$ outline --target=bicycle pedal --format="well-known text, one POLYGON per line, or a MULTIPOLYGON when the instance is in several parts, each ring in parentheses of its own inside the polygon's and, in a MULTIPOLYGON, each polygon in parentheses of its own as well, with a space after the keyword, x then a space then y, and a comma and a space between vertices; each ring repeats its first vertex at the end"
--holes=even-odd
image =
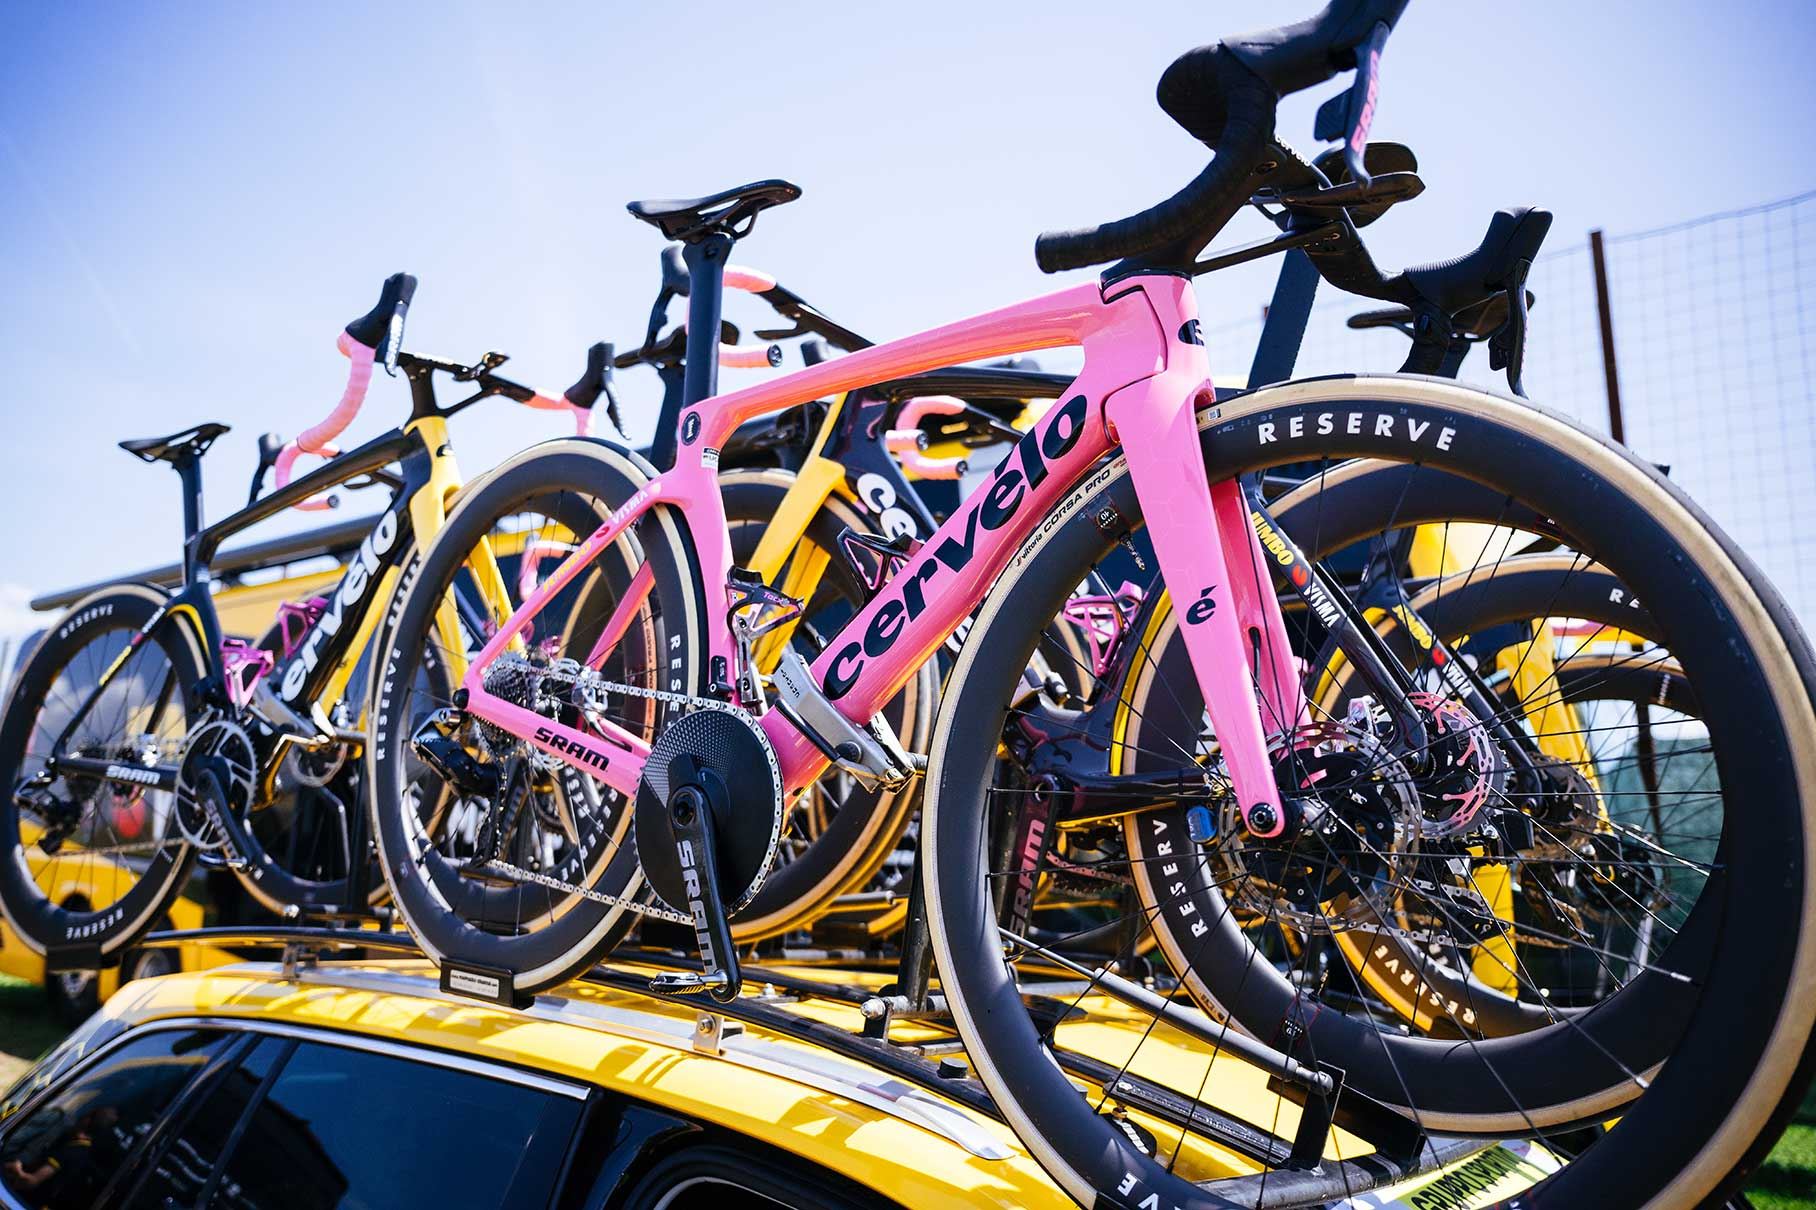
POLYGON ((411 737, 411 748, 438 776, 466 796, 491 799, 497 796, 501 788, 499 772, 496 767, 477 758, 461 736, 466 720, 462 711, 444 708, 429 716, 411 737))
POLYGON ((652 977, 648 983, 648 989, 655 994, 677 997, 711 993, 727 987, 730 981, 726 972, 721 969, 704 972, 666 972, 652 977))

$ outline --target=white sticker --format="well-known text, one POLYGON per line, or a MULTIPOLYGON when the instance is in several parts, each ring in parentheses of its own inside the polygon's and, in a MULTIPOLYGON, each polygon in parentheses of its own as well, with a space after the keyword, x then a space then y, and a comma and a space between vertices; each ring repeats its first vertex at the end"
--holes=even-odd
POLYGON ((497 978, 478 974, 450 967, 447 972, 449 989, 463 993, 495 999, 500 997, 500 984, 497 978))

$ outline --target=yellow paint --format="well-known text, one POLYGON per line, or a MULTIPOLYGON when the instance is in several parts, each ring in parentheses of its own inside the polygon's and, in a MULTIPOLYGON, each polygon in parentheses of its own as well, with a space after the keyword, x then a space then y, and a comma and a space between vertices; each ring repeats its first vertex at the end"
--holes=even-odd
POLYGON ((1540 750, 1550 757, 1573 764, 1599 793, 1599 780, 1581 720, 1573 704, 1563 699, 1555 656, 1556 640, 1548 618, 1532 622, 1534 637, 1530 642, 1511 645, 1497 653, 1497 670, 1511 676, 1510 685, 1534 733, 1540 750))
MULTIPOLYGON (((918 1124, 790 1079, 696 1052, 684 1044, 650 1041, 585 1026, 530 1017, 479 1003, 286 982, 250 967, 134 984, 107 1012, 133 1024, 167 1018, 226 1017, 341 1031, 450 1051, 593 1084, 747 1136, 839 1173, 909 1206, 947 1205, 961 1196, 967 1205, 1062 1210, 1072 1206, 1001 1124, 959 1108, 981 1130, 1013 1153, 1007 1159, 983 1160, 918 1124)), ((657 1015, 692 1027, 694 1007, 576 983, 558 994, 584 1004, 657 1015)), ((784 1035, 752 1027, 740 1038, 825 1063, 829 1052, 784 1035)), ((433 979, 433 970, 416 963, 405 967, 433 979)))
MULTIPOLYGON (((835 431, 838 419, 850 397, 841 394, 830 406, 814 439, 811 452, 796 473, 773 517, 765 527, 749 566, 766 582, 784 594, 804 602, 812 599, 832 553, 802 543, 815 516, 835 492, 843 491, 846 477, 844 465, 823 455, 835 431)), ((752 654, 759 671, 772 671, 787 648, 799 619, 761 635, 752 654)))
MULTIPOLYGON (((789 1077, 787 1065, 853 1067, 854 1063, 788 1033, 748 1025, 731 1049, 758 1044, 779 1066, 765 1071, 697 1052, 686 1043, 698 1006, 582 983, 554 992, 580 1010, 612 1010, 614 1024, 549 1019, 437 994, 433 967, 415 962, 326 963, 304 983, 285 982, 268 967, 244 966, 132 985, 106 1012, 130 1024, 205 1016, 342 1031, 448 1051, 592 1084, 748 1136, 829 1169, 911 1206, 956 1204, 1060 1209, 1071 1205, 1001 1123, 953 1104, 978 1130, 1010 1151, 1006 1159, 981 1160, 933 1130, 789 1077), (335 986, 334 971, 371 968, 422 976, 422 993, 335 986), (667 1022, 659 1038, 631 1032, 667 1022)), ((1080 1015, 1060 1027, 1058 1043, 1198 1100, 1260 1128, 1290 1138, 1298 1121, 1298 1107, 1269 1091, 1267 1075, 1231 1055, 1219 1052, 1103 995, 1079 999, 1080 1015)), ((1167 1124, 1130 1109, 1129 1118, 1152 1132, 1183 1178, 1203 1181, 1257 1173, 1257 1163, 1199 1134, 1183 1138, 1167 1124)), ((863 1020, 851 1004, 811 999, 786 1004, 786 1012, 843 1030, 858 1030, 863 1020)), ((783 965, 782 972, 877 987, 889 978, 881 972, 783 965)), ((1336 1129, 1326 1141, 1327 1159, 1368 1155, 1366 1142, 1336 1129)), ((929 1025, 904 1022, 893 1035, 903 1043, 944 1037, 929 1025)), ((1118 1108, 1114 1094, 1087 1083, 1083 1092, 1093 1103, 1118 1108)))
MULTIPOLYGON (((90 910, 99 910, 116 901, 131 888, 134 875, 113 858, 84 853, 80 848, 67 842, 56 856, 47 856, 36 847, 42 828, 31 819, 20 819, 21 849, 34 883, 44 889, 47 900, 63 905, 79 898, 87 903, 90 910)), ((0 916, 0 973, 40 986, 46 977, 45 962, 0 916)), ((178 948, 181 970, 196 970, 239 960, 225 951, 197 943, 186 943, 178 948)), ((179 897, 167 911, 172 929, 193 929, 205 924, 205 909, 193 899, 179 897)), ((120 971, 116 968, 100 972, 99 993, 104 1000, 118 988, 120 971)))
MULTIPOLYGON (((1416 530, 1408 563, 1414 576, 1434 579, 1454 575, 1487 562, 1492 566, 1498 559, 1484 559, 1498 540, 1502 551, 1508 548, 1512 532, 1470 522, 1421 526, 1416 530)), ((1485 986, 1509 995, 1517 995, 1519 961, 1510 931, 1504 929, 1471 950, 1471 971, 1485 986)), ((1497 920, 1514 923, 1514 877, 1508 865, 1489 862, 1476 868, 1472 876, 1475 887, 1497 920)), ((1497 669, 1510 670, 1518 664, 1507 664, 1509 653, 1533 648, 1540 657, 1529 665, 1546 677, 1555 672, 1548 644, 1518 644, 1497 654, 1497 669)), ((1574 739, 1579 728, 1573 707, 1559 700, 1554 705, 1550 726, 1574 739)), ((1522 685, 1523 671, 1513 684, 1521 702, 1527 701, 1522 685)), ((1528 718, 1540 723, 1528 706, 1528 718)), ((1541 750, 1550 751, 1541 738, 1541 750)))

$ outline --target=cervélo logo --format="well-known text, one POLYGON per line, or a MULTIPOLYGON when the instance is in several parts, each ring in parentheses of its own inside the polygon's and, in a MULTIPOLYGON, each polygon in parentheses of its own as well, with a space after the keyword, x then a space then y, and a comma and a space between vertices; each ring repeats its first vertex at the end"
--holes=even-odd
POLYGON ((1047 423, 1021 437, 1008 457, 997 466, 987 487, 972 494, 973 503, 960 520, 957 514, 940 529, 949 535, 936 543, 932 540, 886 587, 876 600, 864 636, 837 649, 823 685, 828 698, 836 700, 850 691, 861 674, 867 658, 880 658, 894 646, 905 626, 926 611, 926 587, 946 572, 957 574, 967 567, 975 554, 978 528, 994 531, 1006 526, 1022 509, 1031 490, 1040 486, 1049 476, 1049 462, 1063 458, 1082 438, 1089 408, 1087 397, 1077 394, 1053 410, 1047 423))
POLYGON ((329 605, 305 640, 301 649, 285 668, 281 686, 281 696, 286 701, 293 701, 302 693, 309 675, 320 661, 323 646, 327 639, 339 633, 350 609, 359 605, 382 565, 382 557, 394 547, 401 530, 400 513, 394 511, 384 514, 356 551, 329 605))

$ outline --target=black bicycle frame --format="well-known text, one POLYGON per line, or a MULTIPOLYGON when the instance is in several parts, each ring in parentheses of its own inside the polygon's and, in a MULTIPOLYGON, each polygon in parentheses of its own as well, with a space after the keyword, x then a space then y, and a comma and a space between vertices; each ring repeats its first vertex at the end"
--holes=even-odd
MULTIPOLYGON (((383 476, 395 486, 390 502, 354 555, 329 600, 328 608, 304 635, 294 655, 264 680, 276 684, 282 703, 309 702, 325 688, 333 672, 347 655, 367 612, 377 604, 374 590, 384 571, 401 565, 411 537, 410 498, 429 482, 434 455, 414 432, 400 428, 377 438, 211 526, 201 529, 199 458, 177 464, 185 492, 185 540, 184 583, 151 617, 129 643, 128 654, 187 609, 201 632, 205 660, 204 699, 223 706, 228 702, 220 660, 223 637, 213 602, 207 567, 225 539, 324 491, 364 476, 379 476, 392 462, 401 464, 401 476, 383 476)), ((104 780, 142 785, 174 790, 178 770, 172 766, 123 766, 118 762, 60 755, 61 749, 127 662, 123 657, 102 673, 91 693, 67 723, 51 752, 58 767, 104 780)))

